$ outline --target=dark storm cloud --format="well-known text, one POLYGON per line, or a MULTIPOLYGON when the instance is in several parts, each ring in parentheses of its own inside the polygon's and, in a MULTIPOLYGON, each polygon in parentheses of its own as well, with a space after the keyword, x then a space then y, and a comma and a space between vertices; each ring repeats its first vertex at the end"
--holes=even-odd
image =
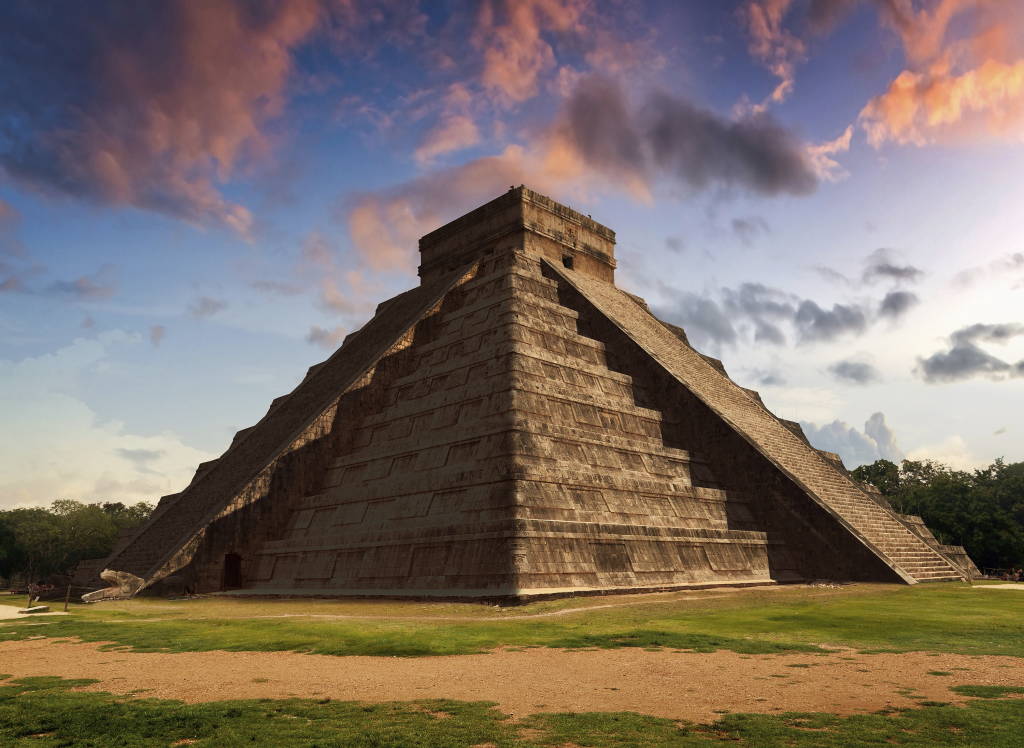
POLYGON ((783 345, 787 342, 787 329, 791 330, 796 341, 800 343, 830 342, 843 337, 863 334, 877 318, 871 306, 856 303, 840 304, 824 307, 814 301, 756 282, 747 282, 733 288, 726 287, 700 295, 689 292, 680 294, 664 285, 662 291, 676 302, 662 305, 654 311, 667 320, 684 328, 698 347, 703 343, 730 345, 736 343, 742 334, 749 334, 754 342, 783 345))
POLYGON ((735 122, 685 100, 663 93, 655 94, 636 112, 632 112, 619 85, 605 78, 594 75, 578 85, 564 111, 562 135, 576 148, 587 163, 608 172, 648 182, 658 173, 670 176, 696 190, 717 186, 744 188, 765 195, 810 193, 816 188, 818 180, 799 140, 766 113, 753 114, 735 122))
POLYGON ((996 379, 1024 376, 1024 359, 1014 364, 1005 361, 983 350, 978 343, 1004 343, 1015 337, 1024 335, 1024 324, 1015 323, 995 324, 978 323, 955 331, 949 338, 949 348, 945 351, 939 351, 926 358, 919 359, 916 371, 926 381, 931 383, 960 381, 980 376, 996 379))
POLYGON ((737 343, 737 333, 728 315, 716 300, 688 292, 674 295, 674 303, 669 307, 654 308, 656 315, 670 322, 683 326, 691 343, 699 348, 708 344, 727 345, 737 343))
POLYGON ((759 283, 743 283, 736 289, 722 288, 721 293, 724 306, 733 317, 748 319, 754 326, 754 338, 756 342, 765 342, 777 345, 784 345, 786 341, 785 335, 778 325, 793 318, 798 301, 797 297, 759 283))
POLYGON ((863 282, 870 284, 877 281, 916 282, 925 274, 923 270, 911 265, 898 265, 892 259, 890 250, 884 249, 878 249, 867 257, 867 265, 862 275, 863 282))
POLYGON ((800 339, 805 342, 821 342, 830 341, 846 334, 859 334, 864 332, 869 322, 864 309, 856 305, 834 304, 831 309, 822 308, 812 300, 804 300, 799 305, 794 320, 800 339))
POLYGON ((867 363, 849 360, 841 360, 828 367, 828 371, 838 380, 850 383, 862 385, 871 383, 879 379, 879 373, 873 366, 867 363))
POLYGON ((916 294, 908 291, 893 291, 886 294, 879 307, 879 315, 882 317, 895 320, 900 318, 904 314, 913 306, 920 302, 916 294))

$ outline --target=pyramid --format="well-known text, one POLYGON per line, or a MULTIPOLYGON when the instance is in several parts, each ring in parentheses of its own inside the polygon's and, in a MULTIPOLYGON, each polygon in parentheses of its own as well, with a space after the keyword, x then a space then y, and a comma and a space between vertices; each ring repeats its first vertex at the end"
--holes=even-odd
POLYGON ((797 424, 772 415, 755 392, 733 383, 720 362, 692 349, 683 330, 656 318, 641 299, 615 287, 614 231, 546 197, 520 186, 420 239, 420 285, 379 305, 374 316, 323 363, 313 366, 293 392, 273 401, 260 422, 239 432, 221 458, 200 465, 185 490, 162 499, 150 520, 105 560, 102 577, 114 586, 91 594, 93 599, 177 587, 196 591, 239 590, 247 594, 368 595, 523 599, 541 596, 833 579, 908 583, 968 579, 974 567, 961 548, 940 545, 918 518, 896 514, 878 492, 853 480, 836 455, 812 448, 797 424))

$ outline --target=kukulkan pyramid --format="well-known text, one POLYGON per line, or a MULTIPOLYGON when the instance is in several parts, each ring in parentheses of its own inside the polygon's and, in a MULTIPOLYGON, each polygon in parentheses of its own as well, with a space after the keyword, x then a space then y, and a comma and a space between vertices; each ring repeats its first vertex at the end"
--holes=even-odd
POLYGON ((821 579, 914 583, 968 578, 975 570, 961 547, 941 546, 918 518, 898 515, 878 493, 853 480, 836 455, 813 449, 797 425, 771 414, 757 394, 732 382, 720 362, 692 349, 683 330, 656 318, 641 299, 615 287, 614 231, 548 198, 520 186, 420 239, 420 285, 377 306, 376 315, 251 426, 239 432, 221 458, 202 464, 185 490, 162 499, 150 521, 106 558, 102 577, 115 585, 86 597, 126 596, 176 585, 200 592, 236 589, 247 593, 507 598, 715 585, 748 585, 821 579))

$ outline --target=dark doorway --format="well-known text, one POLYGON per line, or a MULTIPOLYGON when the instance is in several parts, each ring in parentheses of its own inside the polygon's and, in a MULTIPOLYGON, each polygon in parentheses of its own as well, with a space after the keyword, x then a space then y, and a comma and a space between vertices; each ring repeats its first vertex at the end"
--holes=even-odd
POLYGON ((236 589, 242 587, 242 561, 240 556, 235 553, 229 553, 224 556, 223 589, 236 589))
POLYGON ((562 258, 562 263, 565 268, 569 269, 573 269, 573 255, 564 255, 562 258))

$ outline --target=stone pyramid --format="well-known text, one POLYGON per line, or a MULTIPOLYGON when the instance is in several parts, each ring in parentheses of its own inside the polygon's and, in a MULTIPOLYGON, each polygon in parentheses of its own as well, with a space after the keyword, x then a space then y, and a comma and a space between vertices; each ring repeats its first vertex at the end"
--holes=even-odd
POLYGON ((916 582, 966 579, 972 568, 962 549, 939 545, 918 518, 903 517, 848 474, 837 456, 813 449, 796 424, 775 417, 755 393, 731 382, 720 362, 694 351, 682 330, 653 317, 643 300, 615 287, 614 233, 604 225, 521 186, 421 238, 420 286, 380 304, 374 317, 286 396, 276 399, 258 424, 239 432, 221 458, 200 465, 188 488, 161 501, 151 520, 107 558, 102 576, 116 586, 93 594, 98 598, 178 586, 197 591, 236 589, 253 594, 381 595, 510 598, 715 585, 747 585, 820 579, 916 582))

